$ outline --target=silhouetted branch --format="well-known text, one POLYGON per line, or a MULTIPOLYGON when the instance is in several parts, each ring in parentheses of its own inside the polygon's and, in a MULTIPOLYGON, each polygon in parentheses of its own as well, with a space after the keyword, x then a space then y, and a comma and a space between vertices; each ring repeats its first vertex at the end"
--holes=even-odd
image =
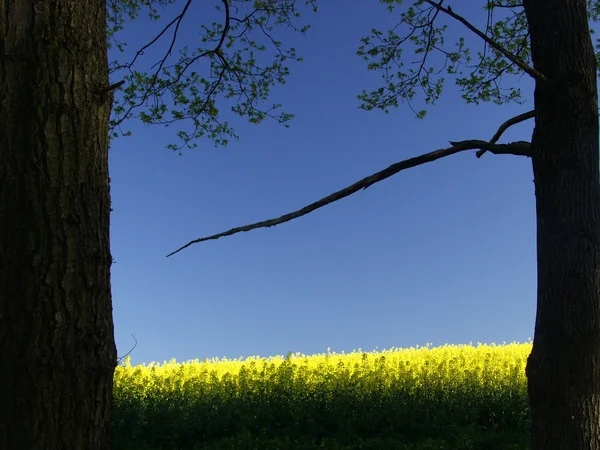
POLYGON ((488 7, 499 8, 510 8, 510 9, 518 7, 523 7, 523 4, 521 3, 509 4, 504 4, 493 2, 488 2, 488 7))
POLYGON ((125 358, 134 350, 138 343, 137 340, 133 334, 131 334, 135 342, 134 346, 123 356, 117 358, 117 363, 119 363, 125 358))
POLYGON ((452 17, 463 24, 469 29, 476 34, 486 42, 493 48, 504 55, 508 59, 533 78, 542 82, 548 82, 546 76, 527 64, 527 63, 520 58, 504 48, 461 16, 453 12, 450 6, 444 8, 442 5, 431 0, 422 0, 425 2, 452 17))
POLYGON ((353 194, 372 185, 388 178, 403 170, 431 162, 467 150, 484 149, 495 154, 509 154, 530 157, 530 143, 522 141, 506 144, 497 144, 479 140, 467 140, 458 142, 450 142, 452 147, 438 150, 405 160, 394 164, 347 187, 298 210, 279 217, 231 229, 228 231, 193 240, 166 256, 169 257, 194 244, 210 240, 214 240, 231 235, 256 229, 270 227, 293 220, 353 194))
MULTIPOLYGON (((136 108, 144 104, 151 94, 152 90, 155 86, 155 83, 167 59, 171 54, 176 42, 179 29, 182 21, 193 0, 187 0, 180 14, 177 16, 162 29, 154 39, 137 51, 132 61, 123 67, 130 69, 134 65, 138 57, 144 54, 144 51, 153 45, 166 33, 168 29, 175 25, 170 45, 163 58, 152 67, 158 66, 154 74, 152 83, 147 88, 144 94, 141 98, 139 102, 130 105, 126 112, 123 115, 121 119, 115 120, 111 127, 119 126, 123 121, 127 119, 132 111, 136 108)), ((224 27, 223 35, 218 46, 213 51, 215 52, 219 50, 225 38, 226 33, 229 29, 229 9, 227 8, 226 12, 227 21, 224 27)), ((225 5, 228 6, 227 0, 222 0, 225 5)))
MULTIPOLYGON (((502 124, 489 142, 493 144, 497 142, 503 133, 511 126, 531 118, 535 117, 535 109, 527 112, 520 115, 514 117, 508 120, 502 124)), ((487 150, 483 148, 477 152, 476 155, 479 159, 487 150)))
POLYGON ((109 93, 117 89, 122 86, 125 82, 125 79, 120 81, 112 84, 106 87, 99 89, 97 93, 99 95, 101 95, 109 93))

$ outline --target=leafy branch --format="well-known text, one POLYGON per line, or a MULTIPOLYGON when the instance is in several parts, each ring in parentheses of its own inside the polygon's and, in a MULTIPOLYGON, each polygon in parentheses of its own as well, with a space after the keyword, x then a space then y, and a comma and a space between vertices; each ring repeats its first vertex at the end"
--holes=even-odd
POLYGON ((537 80, 543 82, 548 82, 547 78, 541 73, 529 65, 518 57, 501 46, 492 39, 489 36, 482 32, 461 16, 453 12, 451 8, 442 6, 442 0, 438 4, 432 0, 422 0, 425 2, 433 6, 438 10, 443 12, 461 23, 478 36, 493 48, 504 56, 510 61, 532 77, 537 80))
MULTIPOLYGON (((214 8, 224 16, 221 22, 200 25, 202 46, 191 51, 186 45, 178 49, 179 59, 171 64, 170 59, 176 51, 177 37, 192 4, 192 0, 187 0, 179 13, 149 42, 138 50, 128 63, 111 63, 112 76, 123 72, 126 86, 116 99, 111 122, 111 136, 126 135, 120 128, 126 119, 136 116, 147 124, 161 124, 167 127, 176 122, 189 123, 188 129, 177 132, 182 144, 167 146, 175 150, 197 147, 196 139, 206 135, 218 145, 227 145, 229 138, 237 138, 234 129, 220 119, 222 107, 217 106, 218 101, 230 101, 231 111, 238 116, 247 118, 250 123, 258 124, 268 117, 284 125, 294 117, 291 113, 279 112, 280 104, 262 107, 274 85, 284 83, 289 73, 288 62, 302 60, 293 47, 286 48, 273 34, 276 27, 286 27, 303 34, 310 27, 295 25, 300 13, 294 0, 223 0, 214 8), (162 58, 153 64, 149 73, 135 69, 147 50, 170 35, 167 48, 162 58), (200 71, 210 75, 202 76, 194 68, 204 60, 207 68, 200 71), (267 58, 258 56, 270 49, 272 55, 267 58)), ((315 0, 305 0, 304 4, 316 10, 315 0)), ((154 0, 167 4, 173 0, 154 0)))
MULTIPOLYGON (((505 75, 518 76, 526 73, 540 80, 545 80, 544 76, 531 66, 527 22, 522 4, 515 0, 486 0, 484 7, 487 11, 488 20, 483 32, 441 1, 425 0, 416 0, 414 4, 399 14, 400 19, 395 27, 385 33, 374 28, 370 36, 363 38, 357 53, 367 61, 369 70, 380 72, 383 81, 381 87, 370 92, 364 91, 357 97, 362 101, 360 108, 365 110, 378 109, 388 112, 391 107, 397 107, 400 100, 406 101, 418 118, 424 118, 426 110, 416 111, 411 104, 416 94, 423 92, 425 104, 434 104, 441 95, 447 75, 453 76, 466 103, 492 102, 499 104, 515 101, 520 102, 521 92, 517 85, 507 88, 502 88, 502 79, 505 75), (451 47, 445 41, 446 25, 439 25, 439 12, 466 26, 483 45, 483 51, 478 53, 477 64, 472 65, 471 50, 462 36, 451 47), (404 54, 410 50, 419 57, 417 61, 407 61, 404 54)), ((382 0, 391 13, 395 13, 399 0, 382 0)))
MULTIPOLYGON (((525 73, 513 62, 505 58, 503 54, 483 40, 483 52, 478 53, 478 63, 474 66, 467 64, 465 66, 472 69, 468 75, 456 78, 456 83, 462 92, 463 99, 468 103, 480 104, 480 102, 491 101, 499 105, 510 102, 522 103, 520 89, 516 83, 506 88, 502 86, 503 79, 506 75, 521 76, 525 73)), ((487 10, 487 20, 485 34, 502 48, 513 54, 519 59, 527 63, 531 62, 528 25, 523 5, 514 0, 503 0, 503 2, 492 2, 488 0, 484 8, 487 10)))
MULTIPOLYGON (((419 88, 424 94, 426 103, 434 103, 441 95, 444 79, 438 76, 443 70, 451 70, 455 63, 468 54, 460 42, 455 52, 441 52, 446 55, 442 70, 435 72, 433 66, 428 66, 428 57, 432 50, 443 48, 446 26, 436 28, 435 23, 439 13, 435 8, 423 9, 409 7, 406 12, 400 14, 400 23, 386 33, 376 29, 371 29, 372 35, 361 39, 361 44, 357 52, 368 64, 368 69, 381 72, 384 86, 370 93, 363 91, 358 97, 362 102, 360 108, 365 110, 380 109, 388 113, 390 107, 397 107, 399 98, 406 100, 409 106, 418 117, 424 117, 425 111, 415 111, 410 103, 419 88), (422 54, 417 70, 410 68, 404 72, 405 63, 402 58, 406 47, 411 44, 416 47, 415 54, 422 54), (396 30, 405 25, 410 29, 405 35, 398 34, 396 30)), ((394 5, 388 1, 389 12, 394 12, 394 5)))

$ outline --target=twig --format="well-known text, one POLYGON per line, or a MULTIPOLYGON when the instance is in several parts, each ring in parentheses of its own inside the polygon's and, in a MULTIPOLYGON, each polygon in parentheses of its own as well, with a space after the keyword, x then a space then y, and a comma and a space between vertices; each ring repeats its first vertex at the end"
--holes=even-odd
POLYGON ((97 93, 98 95, 102 95, 107 94, 117 89, 122 86, 125 82, 125 79, 120 81, 112 84, 106 87, 99 89, 97 93))
POLYGON ((228 231, 194 240, 167 255, 169 257, 194 244, 210 240, 214 240, 231 235, 256 229, 270 227, 284 223, 300 217, 327 205, 342 199, 383 180, 388 178, 403 170, 431 162, 467 150, 484 149, 496 154, 510 154, 524 156, 530 156, 530 143, 521 141, 509 144, 496 144, 478 140, 468 140, 457 142, 451 142, 451 147, 434 151, 396 163, 349 186, 300 209, 296 211, 271 219, 231 229, 228 231))
MULTIPOLYGON (((527 112, 520 115, 514 117, 508 120, 502 124, 489 142, 493 144, 497 142, 503 133, 511 126, 529 119, 535 117, 535 109, 527 112)), ((487 150, 483 148, 476 153, 477 158, 481 158, 487 150)))
POLYGON ((117 362, 119 363, 125 358, 134 350, 138 343, 137 340, 133 334, 131 334, 135 342, 134 346, 123 356, 117 358, 117 362))
POLYGON ((461 16, 453 12, 449 6, 445 8, 442 5, 431 0, 422 0, 425 2, 452 17, 456 20, 462 23, 469 29, 480 37, 492 47, 504 55, 508 59, 515 64, 525 72, 535 79, 542 82, 549 82, 546 76, 529 65, 520 58, 507 50, 497 43, 484 33, 482 32, 461 16))
POLYGON ((191 4, 192 0, 187 0, 180 14, 177 16, 170 22, 148 43, 139 49, 136 53, 134 57, 125 67, 130 67, 134 65, 138 57, 144 54, 144 51, 150 47, 160 39, 167 31, 171 26, 176 25, 178 28, 180 24, 188 9, 191 4))

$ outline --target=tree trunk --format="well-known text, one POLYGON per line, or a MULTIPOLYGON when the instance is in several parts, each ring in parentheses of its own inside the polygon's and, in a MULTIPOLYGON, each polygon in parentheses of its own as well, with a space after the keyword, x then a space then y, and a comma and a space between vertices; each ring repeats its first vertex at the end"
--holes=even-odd
POLYGON ((532 425, 532 450, 600 450, 600 207, 598 97, 596 82, 596 63, 589 31, 585 0, 523 0, 530 30, 532 57, 535 68, 546 76, 550 82, 536 82, 535 97, 536 116, 532 144, 535 153, 533 160, 537 207, 537 243, 538 285, 537 312, 533 348, 527 366, 532 425))
POLYGON ((106 0, 0 0, 0 449, 60 450, 64 449, 91 450, 108 449, 108 429, 113 374, 116 363, 110 285, 108 142, 108 122, 111 102, 97 92, 108 84, 106 36, 106 0))

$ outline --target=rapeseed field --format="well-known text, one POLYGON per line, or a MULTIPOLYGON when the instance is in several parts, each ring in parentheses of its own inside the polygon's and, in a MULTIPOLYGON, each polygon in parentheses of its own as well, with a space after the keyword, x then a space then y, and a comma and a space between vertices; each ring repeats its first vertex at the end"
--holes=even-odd
POLYGON ((498 345, 468 345, 398 349, 368 352, 359 350, 348 354, 331 352, 313 355, 291 354, 267 358, 218 359, 132 366, 127 359, 115 370, 112 445, 116 449, 235 449, 250 448, 263 449, 322 448, 345 449, 357 448, 406 449, 484 448, 527 449, 529 429, 525 367, 532 343, 498 345))

